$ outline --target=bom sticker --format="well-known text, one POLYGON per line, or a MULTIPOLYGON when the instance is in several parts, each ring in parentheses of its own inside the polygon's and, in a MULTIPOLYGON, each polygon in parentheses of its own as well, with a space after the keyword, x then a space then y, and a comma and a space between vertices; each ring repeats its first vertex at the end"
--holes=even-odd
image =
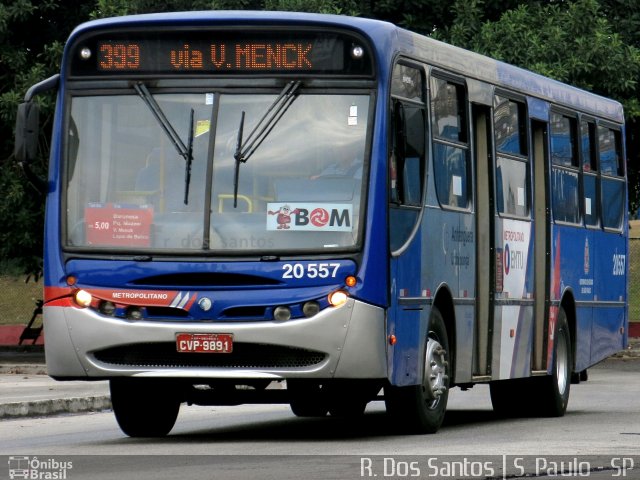
POLYGON ((291 202, 287 203, 268 203, 267 208, 266 230, 299 231, 316 231, 351 232, 353 228, 353 211, 351 204, 334 204, 300 203, 291 202))

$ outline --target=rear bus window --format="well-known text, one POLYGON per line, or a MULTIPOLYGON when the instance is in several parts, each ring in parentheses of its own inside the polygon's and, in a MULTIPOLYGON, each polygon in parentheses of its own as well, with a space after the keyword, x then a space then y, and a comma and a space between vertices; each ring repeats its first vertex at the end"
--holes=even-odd
POLYGON ((602 221, 604 228, 617 229, 621 228, 623 216, 625 195, 624 168, 622 154, 621 136, 619 131, 603 126, 598 126, 598 144, 599 162, 601 174, 602 221))

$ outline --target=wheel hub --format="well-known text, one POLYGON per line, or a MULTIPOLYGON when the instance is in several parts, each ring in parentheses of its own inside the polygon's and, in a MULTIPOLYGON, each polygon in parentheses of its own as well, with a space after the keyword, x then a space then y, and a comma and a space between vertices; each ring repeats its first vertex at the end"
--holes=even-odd
POLYGON ((447 382, 448 378, 447 371, 448 362, 446 360, 446 351, 438 341, 433 338, 429 338, 427 345, 423 387, 428 398, 433 400, 432 407, 436 405, 439 399, 447 391, 447 382))

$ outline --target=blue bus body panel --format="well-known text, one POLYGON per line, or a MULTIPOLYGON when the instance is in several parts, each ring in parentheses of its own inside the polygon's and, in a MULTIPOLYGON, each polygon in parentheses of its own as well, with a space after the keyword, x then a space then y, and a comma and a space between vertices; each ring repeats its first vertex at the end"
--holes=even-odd
POLYGON ((553 275, 556 287, 552 293, 552 301, 559 301, 568 293, 575 300, 578 323, 576 327, 576 371, 581 371, 620 350, 626 345, 626 279, 625 264, 628 257, 626 236, 622 234, 617 235, 597 230, 587 230, 570 226, 554 225, 552 232, 552 264, 554 268, 553 275))
POLYGON ((100 299, 124 305, 159 306, 170 307, 186 311, 186 315, 176 311, 174 315, 163 309, 161 318, 170 318, 175 321, 193 321, 210 320, 223 321, 272 320, 274 308, 281 305, 290 306, 294 317, 303 318, 302 303, 315 300, 324 308, 328 306, 327 295, 333 291, 344 288, 344 278, 355 274, 355 263, 351 261, 319 262, 162 262, 139 263, 123 261, 73 260, 66 265, 66 273, 77 279, 76 287, 85 289, 100 299), (312 265, 315 270, 321 263, 330 276, 325 279, 311 279, 306 276, 295 277, 312 265), (282 278, 287 273, 291 278, 282 278))

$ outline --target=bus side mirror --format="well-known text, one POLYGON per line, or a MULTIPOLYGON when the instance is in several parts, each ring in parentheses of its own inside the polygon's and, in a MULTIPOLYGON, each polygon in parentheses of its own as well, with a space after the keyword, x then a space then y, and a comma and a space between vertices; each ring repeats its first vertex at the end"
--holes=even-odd
POLYGON ((17 161, 21 164, 28 164, 36 158, 38 148, 39 126, 39 107, 34 101, 28 101, 20 104, 18 107, 16 122, 14 155, 17 161))
POLYGON ((39 121, 39 107, 32 99, 40 93, 57 88, 58 87, 60 75, 56 74, 30 87, 25 95, 24 102, 18 106, 16 121, 14 156, 19 165, 21 166, 29 182, 42 194, 46 193, 46 183, 45 179, 39 177, 31 168, 30 164, 37 158, 38 150, 38 143, 40 130, 39 121))

